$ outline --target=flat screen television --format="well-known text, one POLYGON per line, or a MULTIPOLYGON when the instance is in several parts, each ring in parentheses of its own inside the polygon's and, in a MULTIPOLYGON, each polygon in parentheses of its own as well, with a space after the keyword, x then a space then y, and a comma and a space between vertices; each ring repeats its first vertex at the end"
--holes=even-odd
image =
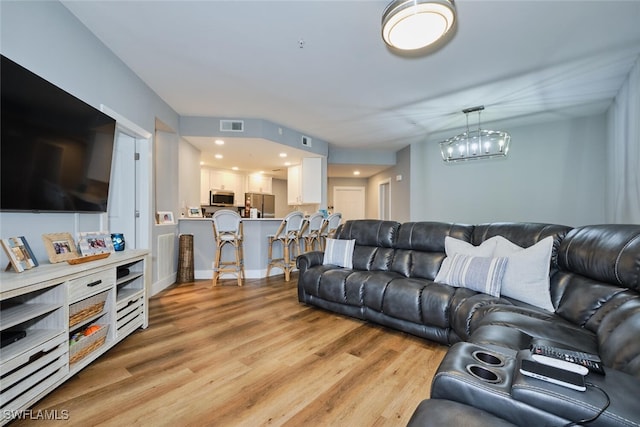
POLYGON ((114 119, 2 55, 0 69, 0 114, 1 118, 0 161, 0 211, 57 212, 106 212, 114 144, 116 124, 114 119))

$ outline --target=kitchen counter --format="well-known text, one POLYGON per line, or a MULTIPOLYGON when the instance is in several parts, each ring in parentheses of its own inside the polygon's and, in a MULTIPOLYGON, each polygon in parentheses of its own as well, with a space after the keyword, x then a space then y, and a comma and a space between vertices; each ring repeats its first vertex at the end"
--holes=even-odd
MULTIPOLYGON (((282 221, 282 218, 260 218, 256 219, 242 218, 244 238, 243 246, 244 252, 245 278, 249 279, 266 277, 266 273, 268 261, 268 235, 275 234, 282 221)), ((183 234, 194 234, 194 275, 196 279, 211 279, 213 275, 212 265, 215 251, 215 243, 211 218, 179 218, 179 232, 183 234)), ((227 245, 223 250, 223 260, 233 260, 233 251, 231 246, 227 245)), ((282 257, 281 245, 275 245, 273 254, 274 258, 282 257)), ((283 273, 280 269, 275 268, 271 270, 270 275, 278 275, 283 273)), ((223 275, 223 279, 228 278, 223 275)))
MULTIPOLYGON (((280 222, 284 219, 282 218, 242 218, 242 222, 245 223, 251 221, 275 221, 280 222)), ((209 218, 180 218, 179 221, 209 221, 209 222, 213 219, 209 218)))

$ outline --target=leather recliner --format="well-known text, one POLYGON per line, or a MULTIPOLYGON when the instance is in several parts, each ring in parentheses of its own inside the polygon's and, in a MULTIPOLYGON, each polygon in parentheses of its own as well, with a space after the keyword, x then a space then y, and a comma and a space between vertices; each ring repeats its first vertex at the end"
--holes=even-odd
POLYGON ((599 354, 605 367, 633 377, 640 384, 640 258, 640 225, 597 225, 574 228, 551 224, 525 223, 498 223, 471 225, 435 222, 424 222, 400 224, 392 221, 361 220, 347 222, 336 232, 336 239, 356 239, 352 270, 322 264, 322 253, 312 252, 298 257, 298 297, 301 302, 396 329, 448 345, 466 341, 479 345, 518 351, 528 348, 535 339, 543 339, 586 352, 599 354), (551 235, 554 242, 550 265, 550 290, 555 312, 550 312, 510 298, 492 296, 439 283, 433 281, 445 256, 444 239, 449 236, 477 245, 498 234, 523 247, 528 247, 551 235))

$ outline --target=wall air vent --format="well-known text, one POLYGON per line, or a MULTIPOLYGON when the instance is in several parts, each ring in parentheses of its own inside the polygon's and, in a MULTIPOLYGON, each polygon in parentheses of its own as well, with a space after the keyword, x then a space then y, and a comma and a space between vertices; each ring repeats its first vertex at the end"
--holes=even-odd
POLYGON ((244 130, 244 121, 240 120, 220 120, 220 131, 223 132, 243 132, 244 130))
POLYGON ((303 135, 301 138, 301 143, 303 146, 310 147, 312 146, 312 140, 310 137, 306 136, 303 135))

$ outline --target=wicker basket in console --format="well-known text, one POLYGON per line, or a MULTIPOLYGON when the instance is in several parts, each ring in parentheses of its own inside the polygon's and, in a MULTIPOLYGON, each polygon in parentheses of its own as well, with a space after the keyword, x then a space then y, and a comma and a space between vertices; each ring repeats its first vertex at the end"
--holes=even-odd
POLYGON ((80 323, 84 320, 89 318, 102 312, 105 304, 108 293, 107 291, 82 300, 69 306, 69 326, 72 327, 80 323))
POLYGON ((81 339, 69 347, 69 363, 72 364, 79 361, 104 344, 106 340, 109 327, 110 325, 100 324, 100 329, 92 334, 81 339))

